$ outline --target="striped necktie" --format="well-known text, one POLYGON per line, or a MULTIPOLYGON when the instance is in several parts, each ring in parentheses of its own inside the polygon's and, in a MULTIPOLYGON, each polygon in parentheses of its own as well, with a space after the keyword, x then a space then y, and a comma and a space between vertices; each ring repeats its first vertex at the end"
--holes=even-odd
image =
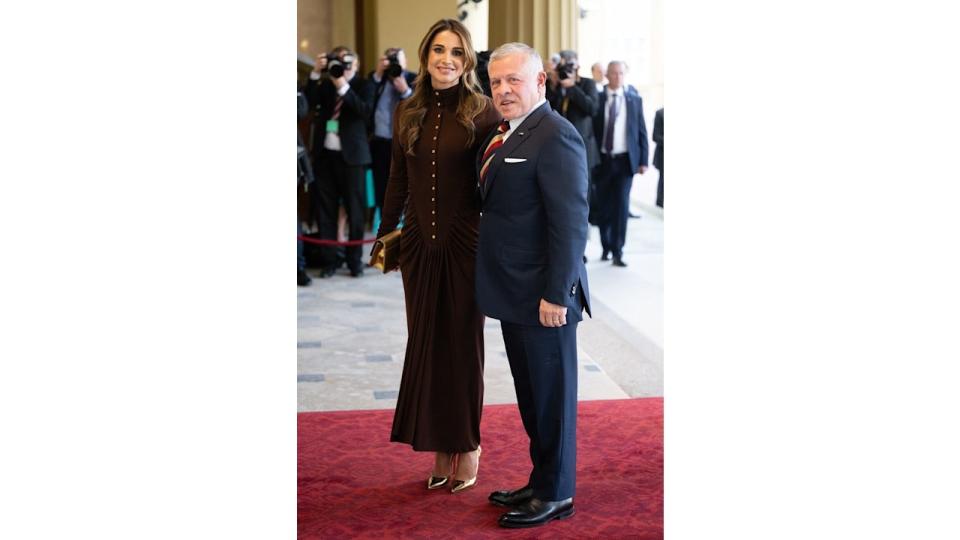
POLYGON ((510 128, 508 120, 503 120, 499 126, 497 132, 490 141, 481 159, 482 165, 480 172, 479 180, 481 185, 484 183, 487 171, 492 161, 496 151, 503 143, 503 139, 505 134, 510 128))
POLYGON ((612 155, 612 153, 614 142, 614 134, 615 126, 618 115, 618 102, 619 94, 616 93, 611 95, 610 100, 610 104, 606 128, 603 147, 604 152, 609 155, 612 155))
POLYGON ((342 96, 338 95, 337 94, 332 116, 331 114, 331 120, 335 120, 339 119, 340 114, 343 104, 343 100, 342 96))

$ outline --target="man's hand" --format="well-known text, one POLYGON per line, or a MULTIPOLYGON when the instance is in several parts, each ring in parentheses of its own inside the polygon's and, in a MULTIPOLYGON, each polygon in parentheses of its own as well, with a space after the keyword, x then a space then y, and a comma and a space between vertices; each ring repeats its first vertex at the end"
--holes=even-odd
POLYGON ((382 55, 377 64, 376 71, 375 71, 377 79, 382 81, 384 76, 384 72, 389 65, 389 62, 386 55, 382 55))
POLYGON ((382 248, 382 244, 376 243, 372 249, 368 265, 373 266, 382 248))
POLYGON ((315 65, 312 71, 319 74, 322 70, 326 68, 327 64, 327 56, 325 52, 323 52, 317 55, 315 65))
POLYGON ((332 81, 338 90, 339 90, 350 83, 348 82, 352 79, 358 68, 358 64, 356 60, 352 64, 352 68, 348 70, 344 70, 342 77, 337 78, 333 78, 332 81))
POLYGON ((552 70, 547 71, 548 83, 554 88, 556 87, 559 81, 558 76, 555 70, 551 69, 552 70))
POLYGON ((643 175, 648 168, 647 166, 641 165, 639 167, 637 172, 642 175, 643 175))
POLYGON ((572 76, 565 79, 559 79, 559 85, 564 88, 568 89, 574 86, 576 82, 574 76, 573 78, 572 76))
POLYGON ((399 94, 403 94, 410 88, 405 78, 402 73, 400 76, 396 77, 391 81, 394 87, 399 94))
POLYGON ((553 304, 541 298, 539 309, 539 317, 541 325, 548 327, 559 327, 566 324, 566 316, 567 308, 563 306, 553 304))
POLYGON ((359 70, 359 62, 355 59, 352 63, 351 69, 344 71, 343 77, 345 80, 345 82, 349 82, 359 70))

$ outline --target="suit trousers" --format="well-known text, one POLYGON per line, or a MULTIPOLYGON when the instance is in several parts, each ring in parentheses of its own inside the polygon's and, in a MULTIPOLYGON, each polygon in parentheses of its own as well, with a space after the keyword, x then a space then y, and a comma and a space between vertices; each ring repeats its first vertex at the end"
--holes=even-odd
POLYGON ((297 233, 298 237, 297 242, 297 265, 298 271, 305 270, 306 266, 306 261, 304 255, 303 245, 303 241, 298 238, 303 235, 302 225, 298 217, 297 222, 297 233))
MULTIPOLYGON (((312 185, 314 194, 313 201, 321 239, 336 240, 338 227, 339 207, 341 202, 346 209, 349 235, 349 240, 363 240, 366 204, 365 167, 362 165, 348 165, 344 160, 341 152, 323 149, 320 154, 315 170, 316 180, 312 185)), ((350 270, 357 271, 363 268, 361 260, 363 246, 347 246, 345 251, 347 264, 350 270)), ((321 258, 324 268, 333 268, 337 266, 336 248, 332 246, 322 246, 321 258)))
POLYGON ((628 154, 624 153, 610 157, 604 154, 601 159, 601 163, 596 169, 596 181, 599 205, 598 225, 600 230, 600 237, 603 250, 611 253, 614 258, 621 258, 626 236, 627 222, 629 215, 629 197, 632 186, 634 172, 631 168, 628 154))
POLYGON ((392 146, 392 139, 377 137, 373 137, 370 142, 370 146, 372 162, 372 169, 374 181, 375 197, 375 206, 382 209, 384 201, 387 184, 389 176, 392 146))
POLYGON ((658 189, 657 194, 656 205, 663 208, 664 172, 662 168, 659 170, 659 174, 658 189))
POLYGON ((522 422, 530 441, 529 452, 533 467, 528 483, 533 489, 533 496, 544 501, 557 501, 572 497, 575 493, 577 391, 577 359, 576 336, 577 323, 569 323, 561 327, 550 327, 522 325, 501 321, 502 333, 513 378, 522 422))

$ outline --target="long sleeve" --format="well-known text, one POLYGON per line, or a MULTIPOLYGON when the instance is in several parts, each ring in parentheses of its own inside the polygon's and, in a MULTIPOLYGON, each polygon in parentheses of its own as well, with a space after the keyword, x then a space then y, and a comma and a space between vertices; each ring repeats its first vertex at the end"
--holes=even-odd
POLYGON ((546 249, 549 262, 546 287, 541 297, 553 304, 564 305, 572 287, 579 279, 578 263, 583 255, 588 233, 588 178, 586 152, 581 136, 571 127, 567 130, 562 130, 554 136, 558 140, 544 145, 538 160, 537 179, 540 184, 547 224, 547 244, 546 249))
POLYGON ((320 89, 322 80, 310 79, 307 82, 304 92, 306 98, 307 98, 309 109, 314 110, 321 104, 321 93, 320 89))
POLYGON ((359 79, 349 84, 350 89, 342 96, 343 102, 343 106, 352 110, 368 124, 371 120, 374 107, 374 100, 375 86, 363 79, 359 79))
POLYGON ((643 105, 642 98, 637 97, 638 105, 639 135, 640 157, 639 166, 649 166, 649 144, 648 135, 643 112, 643 105))
POLYGON ((663 118, 662 109, 658 110, 655 116, 654 128, 652 136, 655 143, 662 144, 663 142, 663 118))
POLYGON ((401 135, 398 129, 399 114, 394 113, 393 130, 394 135, 391 147, 391 157, 390 170, 382 209, 381 222, 377 235, 378 238, 396 229, 409 193, 408 182, 408 173, 406 165, 406 157, 401 140, 401 135))
POLYGON ((663 157, 664 152, 663 115, 663 107, 655 113, 654 127, 652 137, 657 144, 654 154, 653 165, 662 171, 664 166, 663 157))
POLYGON ((589 81, 585 79, 567 90, 567 95, 569 98, 570 106, 575 106, 581 110, 584 115, 592 117, 597 113, 599 100, 595 84, 592 80, 589 81))

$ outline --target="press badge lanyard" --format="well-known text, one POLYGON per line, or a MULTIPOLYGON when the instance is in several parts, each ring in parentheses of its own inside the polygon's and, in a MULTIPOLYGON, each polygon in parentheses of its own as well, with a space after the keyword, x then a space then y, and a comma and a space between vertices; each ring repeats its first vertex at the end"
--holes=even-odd
POLYGON ((326 132, 331 133, 339 133, 339 123, 338 119, 340 114, 343 102, 342 96, 338 95, 335 104, 333 113, 330 119, 326 123, 326 132))

